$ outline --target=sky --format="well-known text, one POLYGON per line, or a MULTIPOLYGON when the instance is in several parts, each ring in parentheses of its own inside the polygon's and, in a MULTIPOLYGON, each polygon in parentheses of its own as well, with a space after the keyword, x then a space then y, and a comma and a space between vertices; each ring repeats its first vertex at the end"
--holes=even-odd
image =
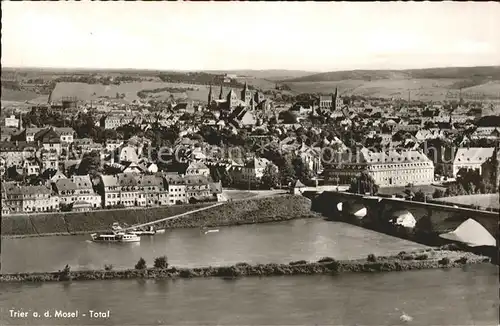
POLYGON ((361 69, 411 69, 435 67, 500 65, 500 3, 461 2, 390 2, 386 3, 322 2, 99 2, 24 2, 2 2, 2 66, 13 67, 96 68, 118 69, 123 68, 165 70, 195 70, 278 69, 303 70, 312 72, 361 69))

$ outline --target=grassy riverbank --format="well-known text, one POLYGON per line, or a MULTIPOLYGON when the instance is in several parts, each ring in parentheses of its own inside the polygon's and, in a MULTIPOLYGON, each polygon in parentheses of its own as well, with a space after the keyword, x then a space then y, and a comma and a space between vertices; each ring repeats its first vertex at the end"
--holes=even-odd
MULTIPOLYGON (((26 215, 7 215, 2 217, 2 236, 17 237, 32 236, 63 235, 84 234, 108 229, 113 222, 126 223, 130 225, 149 222, 188 212, 211 204, 199 204, 197 205, 185 205, 162 207, 113 210, 104 210, 76 213, 61 213, 26 215)), ((159 227, 174 228, 189 228, 205 226, 211 227, 283 221, 313 216, 315 214, 310 211, 311 204, 309 199, 297 196, 286 195, 266 198, 255 198, 230 202, 220 206, 163 222, 159 227)))
POLYGON ((216 267, 185 268, 181 269, 176 267, 120 270, 64 271, 45 273, 29 273, 7 274, 0 275, 0 282, 36 282, 69 281, 124 279, 151 279, 174 278, 211 277, 271 276, 290 275, 335 274, 353 272, 361 272, 365 273, 399 271, 426 269, 461 267, 465 265, 490 262, 488 258, 465 252, 442 249, 427 249, 408 253, 402 252, 396 256, 380 257, 369 255, 366 259, 337 261, 333 258, 325 257, 316 262, 299 261, 286 264, 258 264, 252 265, 245 263, 240 263, 232 266, 216 267))

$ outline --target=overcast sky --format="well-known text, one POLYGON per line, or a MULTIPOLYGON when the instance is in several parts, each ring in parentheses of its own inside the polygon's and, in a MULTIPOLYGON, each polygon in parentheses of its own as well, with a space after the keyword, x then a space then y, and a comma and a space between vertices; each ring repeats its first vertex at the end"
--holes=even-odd
POLYGON ((317 71, 360 69, 397 69, 454 66, 500 65, 500 3, 405 3, 399 2, 383 3, 257 2, 2 2, 2 65, 13 67, 57 67, 201 70, 257 69, 287 69, 317 71))

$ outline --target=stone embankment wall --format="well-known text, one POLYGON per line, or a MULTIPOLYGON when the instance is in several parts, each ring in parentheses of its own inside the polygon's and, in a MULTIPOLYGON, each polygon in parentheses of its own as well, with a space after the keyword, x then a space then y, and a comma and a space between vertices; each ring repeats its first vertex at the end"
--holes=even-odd
MULTIPOLYGON (((195 210, 213 204, 199 204, 195 205, 185 205, 149 208, 109 210, 103 210, 75 213, 60 213, 13 215, 6 215, 2 217, 2 236, 31 236, 79 234, 105 230, 109 228, 114 222, 125 223, 131 225, 149 222, 195 210)), ((163 222, 159 227, 174 228, 183 228, 207 226, 221 226, 281 221, 307 217, 314 215, 310 210, 311 204, 310 200, 302 197, 288 195, 276 197, 250 199, 226 203, 216 207, 163 222)))

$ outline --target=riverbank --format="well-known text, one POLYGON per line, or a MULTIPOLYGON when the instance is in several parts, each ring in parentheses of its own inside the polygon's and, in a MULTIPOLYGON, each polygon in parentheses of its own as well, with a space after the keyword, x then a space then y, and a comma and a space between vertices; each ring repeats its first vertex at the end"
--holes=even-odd
MULTIPOLYGON (((61 213, 26 215, 7 215, 2 217, 2 237, 29 237, 63 235, 76 235, 107 230, 115 222, 131 225, 150 222, 195 210, 210 205, 204 204, 148 208, 144 208, 113 210, 104 210, 76 213, 61 213)), ((285 195, 266 198, 254 198, 224 203, 223 205, 170 220, 161 223, 157 227, 170 229, 181 228, 214 227, 283 221, 320 215, 310 211, 311 203, 309 199, 302 197, 285 195)))
POLYGON ((305 275, 320 274, 362 273, 385 272, 445 268, 454 268, 472 264, 488 263, 490 261, 488 257, 481 256, 470 253, 452 250, 445 248, 433 248, 411 252, 402 252, 395 256, 377 257, 370 255, 365 259, 355 260, 337 260, 327 257, 323 258, 316 262, 298 261, 287 264, 258 264, 252 265, 245 263, 240 263, 232 266, 188 268, 179 268, 175 267, 119 270, 120 271, 107 270, 73 271, 67 270, 44 273, 27 273, 5 274, 0 275, 0 282, 38 282, 108 280, 117 279, 153 279, 174 278, 219 277, 230 278, 248 276, 261 276, 305 275))

